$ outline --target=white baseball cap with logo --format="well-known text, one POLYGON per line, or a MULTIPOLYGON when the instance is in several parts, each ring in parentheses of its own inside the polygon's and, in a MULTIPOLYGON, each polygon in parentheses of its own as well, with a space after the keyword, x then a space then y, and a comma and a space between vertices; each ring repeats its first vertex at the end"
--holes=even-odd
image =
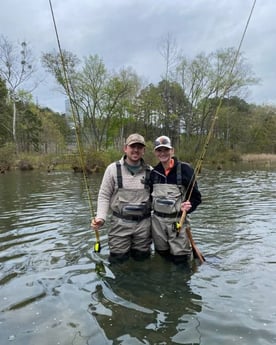
POLYGON ((158 149, 159 148, 164 147, 170 149, 172 149, 171 141, 169 137, 165 136, 161 136, 157 138, 154 142, 154 150, 158 149))

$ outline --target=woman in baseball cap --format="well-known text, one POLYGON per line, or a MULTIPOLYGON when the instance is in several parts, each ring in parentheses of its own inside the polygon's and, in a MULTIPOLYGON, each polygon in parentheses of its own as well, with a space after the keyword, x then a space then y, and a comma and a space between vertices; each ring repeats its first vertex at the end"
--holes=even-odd
MULTIPOLYGON (((191 257, 192 251, 191 245, 184 229, 178 229, 177 225, 183 210, 188 214, 194 211, 201 202, 201 194, 198 189, 198 185, 194 180, 194 170, 188 163, 180 162, 174 155, 174 150, 169 137, 163 135, 154 140, 154 153, 159 162, 151 172, 150 179, 152 202, 152 234, 155 251, 164 256, 171 258, 175 263, 186 261, 191 257), (189 194, 189 200, 186 199, 189 194)), ((186 223, 190 220, 186 216, 186 223)))

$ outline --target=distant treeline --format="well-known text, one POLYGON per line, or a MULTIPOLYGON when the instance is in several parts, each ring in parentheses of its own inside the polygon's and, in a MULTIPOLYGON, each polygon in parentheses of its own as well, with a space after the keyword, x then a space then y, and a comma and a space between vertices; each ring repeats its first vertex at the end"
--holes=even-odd
POLYGON ((8 164, 8 160, 14 159, 25 154, 46 155, 56 157, 80 152, 80 142, 82 154, 93 169, 120 155, 125 138, 131 133, 138 132, 144 136, 147 142, 147 155, 152 159, 152 143, 156 137, 162 134, 171 137, 177 156, 181 159, 194 162, 206 147, 206 140, 215 117, 215 122, 205 159, 210 161, 219 159, 237 161, 244 153, 276 153, 276 107, 263 105, 248 104, 240 95, 251 85, 258 83, 242 55, 239 54, 231 74, 229 70, 238 52, 231 48, 217 51, 208 55, 201 54, 190 60, 182 56, 172 63, 170 54, 166 55, 166 68, 163 78, 156 84, 144 85, 141 78, 130 68, 123 69, 118 72, 109 72, 99 55, 88 56, 82 61, 73 53, 66 51, 62 52, 62 57, 57 53, 42 53, 42 66, 55 78, 58 85, 68 97, 70 105, 67 115, 61 114, 35 104, 30 93, 18 88, 33 73, 33 66, 28 58, 29 51, 25 41, 21 45, 19 54, 20 59, 14 60, 5 52, 13 50, 8 41, 1 38, 0 46, 0 164, 8 164))

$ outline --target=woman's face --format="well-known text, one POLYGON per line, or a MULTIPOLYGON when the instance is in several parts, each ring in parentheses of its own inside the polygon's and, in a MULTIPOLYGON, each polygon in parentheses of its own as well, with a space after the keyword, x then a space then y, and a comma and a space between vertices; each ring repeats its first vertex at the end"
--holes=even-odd
POLYGON ((164 164, 168 162, 169 162, 173 155, 174 151, 175 150, 164 147, 159 147, 161 148, 157 148, 154 152, 155 152, 155 155, 160 162, 164 164))

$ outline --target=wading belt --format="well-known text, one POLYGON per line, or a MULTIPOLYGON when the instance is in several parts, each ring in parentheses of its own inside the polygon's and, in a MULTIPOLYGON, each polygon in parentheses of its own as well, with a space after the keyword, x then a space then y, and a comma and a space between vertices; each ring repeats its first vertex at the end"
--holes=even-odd
POLYGON ((181 216, 181 213, 179 212, 175 212, 171 214, 162 213, 157 211, 154 211, 154 214, 160 217, 165 218, 177 218, 181 216))
POLYGON ((142 220, 150 217, 151 215, 151 213, 141 216, 126 216, 126 215, 124 216, 118 213, 113 211, 113 216, 114 216, 121 219, 132 221, 136 221, 138 222, 142 220))

